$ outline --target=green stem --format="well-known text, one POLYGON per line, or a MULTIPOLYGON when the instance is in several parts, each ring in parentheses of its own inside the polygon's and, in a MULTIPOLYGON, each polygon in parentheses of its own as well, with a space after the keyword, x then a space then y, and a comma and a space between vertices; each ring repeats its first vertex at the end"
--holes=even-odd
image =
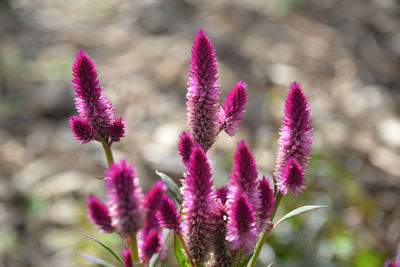
POLYGON ((102 143, 103 148, 107 161, 108 165, 110 166, 111 163, 114 163, 113 153, 112 152, 110 144, 106 141, 103 140, 101 143, 102 143))
POLYGON ((129 238, 127 239, 127 243, 131 253, 131 258, 133 266, 143 266, 138 262, 140 262, 139 256, 138 253, 138 248, 137 243, 136 234, 134 234, 129 238), (135 264, 139 263, 138 265, 135 264))
POLYGON ((238 249, 235 254, 234 259, 232 263, 232 265, 233 267, 238 266, 239 266, 240 260, 240 256, 241 252, 240 249, 238 249))
POLYGON ((182 246, 185 251, 190 262, 191 266, 196 266, 192 258, 188 248, 186 244, 186 243, 183 238, 182 233, 178 233, 177 235, 179 240, 180 240, 182 246))
MULTIPOLYGON (((256 247, 255 251, 248 264, 247 267, 254 267, 262 248, 266 238, 270 231, 272 230, 273 226, 271 226, 263 233, 256 246, 256 247)), ((270 218, 271 222, 272 222, 280 203, 283 195, 279 192, 276 197, 275 207, 270 218)))

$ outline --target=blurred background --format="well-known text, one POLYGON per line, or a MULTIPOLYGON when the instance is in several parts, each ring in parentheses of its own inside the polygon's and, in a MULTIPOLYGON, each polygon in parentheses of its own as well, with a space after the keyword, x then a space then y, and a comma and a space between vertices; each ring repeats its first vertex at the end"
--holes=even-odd
MULTIPOLYGON (((145 192, 158 178, 154 170, 165 172, 178 181, 185 169, 180 160, 177 149, 179 134, 186 129, 185 114, 185 98, 191 46, 198 28, 203 28, 213 41, 219 61, 219 74, 223 99, 238 80, 244 80, 248 85, 249 100, 243 123, 233 139, 222 133, 210 154, 216 186, 226 185, 232 166, 232 158, 238 141, 244 137, 255 153, 260 173, 270 176, 275 153, 285 98, 291 81, 299 81, 309 98, 315 132, 312 162, 306 178, 307 188, 299 197, 285 197, 276 218, 299 206, 313 204, 327 204, 329 208, 300 216, 279 226, 269 238, 263 249, 258 266, 265 266, 272 261, 278 266, 382 266, 384 259, 394 257, 400 238, 400 3, 395 0, 202 0, 140 0, 0 0, 0 267, 93 266, 90 262, 76 255, 78 251, 116 262, 94 242, 79 234, 87 232, 120 251, 124 246, 115 234, 99 234, 87 218, 85 201, 91 192, 106 201, 104 183, 93 177, 102 175, 107 165, 100 144, 93 142, 82 146, 74 139, 68 124, 68 118, 75 113, 71 69, 77 49, 84 48, 96 63, 101 84, 117 111, 128 123, 127 137, 113 146, 116 159, 124 157, 136 166, 145 192)), ((176 260, 170 255, 165 266, 176 266, 176 260)))

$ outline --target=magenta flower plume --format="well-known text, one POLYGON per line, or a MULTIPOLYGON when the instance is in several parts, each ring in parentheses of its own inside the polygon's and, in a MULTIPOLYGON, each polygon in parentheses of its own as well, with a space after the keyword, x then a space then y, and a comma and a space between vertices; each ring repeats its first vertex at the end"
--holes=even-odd
POLYGON ((161 206, 157 214, 157 217, 160 224, 164 227, 168 229, 172 230, 177 234, 181 232, 181 215, 177 208, 176 207, 174 201, 165 196, 164 196, 162 200, 161 206))
POLYGON ((103 93, 103 88, 99 86, 98 76, 95 64, 87 54, 82 50, 80 50, 77 55, 73 67, 73 73, 74 79, 72 80, 76 89, 75 95, 76 97, 76 106, 81 118, 85 119, 98 137, 105 138, 108 132, 108 127, 112 124, 113 120, 114 110, 110 101, 103 93))
POLYGON ((93 129, 92 129, 87 121, 78 116, 71 116, 69 122, 75 137, 75 139, 82 141, 81 144, 87 143, 94 139, 95 135, 95 133, 93 129))
MULTIPOLYGON (((254 156, 250 149, 243 139, 238 144, 236 152, 235 151, 233 170, 231 176, 232 180, 230 182, 231 187, 230 190, 230 194, 234 194, 238 190, 244 192, 247 196, 254 210, 258 210, 260 203, 260 199, 259 192, 257 189, 257 175, 258 177, 257 167, 254 156)), ((227 197, 230 199, 233 197, 227 197)))
POLYGON ((217 115, 219 103, 220 90, 219 89, 220 85, 217 76, 217 63, 214 49, 211 42, 205 32, 200 29, 197 34, 192 49, 192 56, 189 75, 187 99, 187 119, 190 133, 195 142, 199 143, 203 148, 205 152, 212 146, 216 139, 216 133, 218 129, 218 120, 217 115))
POLYGON ((124 267, 133 267, 131 256, 131 253, 129 248, 127 246, 122 252, 124 264, 124 267))
POLYGON ((185 217, 183 223, 183 230, 187 239, 186 243, 194 261, 199 264, 203 263, 209 251, 210 245, 211 234, 213 227, 212 222, 218 212, 215 199, 216 199, 215 191, 209 163, 206 155, 203 149, 199 144, 194 144, 188 164, 187 174, 185 172, 185 179, 183 182, 183 204, 185 217))
POLYGON ((99 232, 103 233, 108 232, 114 232, 115 230, 113 226, 112 225, 112 219, 111 219, 109 210, 105 204, 98 199, 93 195, 90 195, 87 201, 89 218, 92 222, 100 227, 100 228, 99 232))
POLYGON ((285 115, 282 121, 282 126, 280 133, 279 146, 274 166, 274 175, 277 180, 282 182, 283 176, 282 178, 283 171, 287 163, 290 158, 294 158, 298 161, 303 171, 307 168, 309 163, 312 145, 312 134, 313 130, 310 124, 311 118, 309 104, 305 95, 298 83, 294 82, 290 87, 290 91, 286 100, 285 109, 285 115))
POLYGON ((260 230, 262 230, 266 229, 270 221, 269 220, 273 211, 275 203, 274 192, 272 188, 269 183, 268 179, 264 176, 263 177, 258 183, 258 189, 260 193, 260 197, 261 201, 260 206, 257 213, 258 223, 260 230))
POLYGON ((137 233, 143 225, 144 210, 143 207, 143 198, 141 190, 138 186, 139 180, 135 175, 135 171, 131 166, 126 164, 124 160, 122 160, 118 163, 110 164, 110 170, 106 171, 105 173, 107 177, 107 185, 109 200, 110 213, 113 221, 113 225, 117 230, 117 231, 123 238, 127 238, 137 233))
POLYGON ((183 132, 180 137, 179 148, 179 152, 182 158, 182 162, 186 165, 189 160, 192 148, 194 144, 194 142, 190 135, 186 132, 183 132))
POLYGON ((290 158, 287 162, 285 167, 281 175, 281 184, 279 188, 282 193, 283 194, 287 194, 290 189, 294 195, 298 195, 302 190, 305 186, 304 172, 302 167, 299 163, 295 158, 290 158))
POLYGON ((242 255, 245 255, 252 251, 257 241, 259 233, 256 225, 256 221, 255 212, 250 202, 245 194, 239 191, 237 191, 233 198, 232 206, 229 211, 229 215, 230 219, 228 223, 228 227, 227 240, 231 242, 231 246, 233 250, 240 249, 242 255))
POLYGON ((119 142, 121 138, 125 136, 126 126, 125 127, 126 123, 121 117, 115 117, 113 123, 110 125, 109 130, 109 135, 112 142, 119 142))
POLYGON ((234 136, 238 125, 242 122, 242 115, 244 112, 246 107, 247 97, 246 85, 243 81, 239 81, 235 86, 230 92, 226 98, 224 104, 220 108, 218 114, 218 118, 219 126, 220 130, 224 130, 229 136, 234 136))
POLYGON ((227 197, 229 189, 227 186, 223 186, 225 187, 222 187, 216 190, 216 195, 218 199, 220 199, 221 202, 224 206, 227 200, 227 197))
POLYGON ((146 236, 149 231, 153 228, 159 228, 159 224, 156 218, 156 214, 161 206, 165 192, 167 188, 163 181, 157 181, 150 190, 146 193, 144 203, 145 216, 144 227, 142 231, 142 237, 146 236))
POLYGON ((153 254, 157 253, 160 249, 162 244, 162 233, 160 228, 158 229, 152 229, 149 233, 148 232, 144 238, 141 238, 140 247, 140 256, 145 264, 149 261, 153 254))

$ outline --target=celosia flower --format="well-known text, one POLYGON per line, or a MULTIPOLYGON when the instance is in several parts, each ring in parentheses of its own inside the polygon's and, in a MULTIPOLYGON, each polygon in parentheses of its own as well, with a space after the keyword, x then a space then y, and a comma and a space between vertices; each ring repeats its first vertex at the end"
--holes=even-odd
POLYGON ((295 158, 290 158, 287 162, 285 167, 282 172, 281 177, 281 184, 279 188, 282 193, 283 194, 287 194, 290 189, 294 195, 296 195, 300 193, 302 189, 305 185, 304 172, 302 167, 299 163, 295 158))
POLYGON ((256 224, 255 212, 252 206, 245 193, 237 191, 233 198, 232 204, 229 211, 229 218, 228 227, 227 240, 231 242, 231 246, 234 251, 240 249, 241 255, 245 255, 252 251, 257 241, 259 233, 256 224))
POLYGON ((130 237, 138 232, 143 225, 144 210, 143 209, 143 198, 141 190, 138 186, 139 180, 135 175, 135 171, 131 165, 127 165, 123 159, 118 163, 110 164, 110 170, 106 171, 105 173, 107 177, 107 185, 109 201, 110 213, 113 221, 112 224, 116 228, 118 233, 124 238, 130 237))
POLYGON ((142 231, 142 235, 147 235, 147 234, 151 229, 155 227, 159 228, 159 226, 158 222, 156 218, 156 214, 159 209, 161 206, 165 192, 167 188, 163 181, 157 181, 153 186, 145 195, 144 204, 145 216, 144 227, 142 231))
POLYGON ((224 206, 227 200, 227 197, 229 189, 227 186, 223 186, 225 187, 222 187, 216 190, 216 195, 218 199, 220 199, 221 202, 224 206))
POLYGON ((218 117, 219 125, 220 130, 224 130, 229 136, 234 136, 238 125, 242 122, 242 115, 244 112, 246 107, 245 105, 247 101, 247 96, 246 85, 243 81, 239 81, 235 86, 230 92, 226 98, 224 104, 220 108, 218 113, 218 117))
POLYGON ((220 90, 219 89, 220 85, 217 76, 217 65, 215 53, 211 42, 205 32, 200 29, 197 34, 192 49, 192 56, 189 75, 187 99, 187 119, 190 133, 195 141, 201 145, 206 152, 212 146, 216 139, 216 133, 218 129, 218 120, 217 115, 219 103, 220 90))
POLYGON ((99 233, 100 231, 101 233, 108 232, 114 232, 115 229, 112 225, 112 220, 109 213, 109 210, 105 204, 99 200, 93 195, 90 195, 87 201, 89 218, 92 222, 100 227, 99 233))
POLYGON ((160 249, 162 244, 162 233, 160 228, 156 229, 152 228, 142 239, 141 237, 140 248, 140 256, 144 263, 146 263, 149 261, 153 254, 157 253, 160 249))
POLYGON ((131 253, 129 248, 127 246, 122 252, 124 264, 124 267, 133 267, 131 256, 131 253))
POLYGON ((99 86, 98 76, 95 64, 87 54, 82 50, 80 50, 77 55, 73 67, 73 76, 76 77, 72 80, 76 89, 75 95, 76 97, 76 106, 81 118, 85 119, 98 137, 105 138, 108 132, 108 128, 113 122, 114 111, 111 102, 103 93, 103 88, 99 86))
POLYGON ((160 224, 164 227, 168 229, 172 230, 177 234, 181 232, 181 215, 179 211, 177 209, 173 201, 174 200, 169 199, 168 197, 164 196, 161 203, 161 206, 157 214, 157 217, 160 224))
POLYGON ((87 121, 78 116, 71 116, 69 122, 75 137, 75 139, 82 141, 81 144, 83 144, 89 142, 94 139, 95 135, 94 131, 93 130, 89 125, 87 121))
POLYGON ((217 213, 215 189, 213 185, 213 179, 211 173, 210 166, 203 148, 198 144, 194 144, 188 164, 187 174, 185 172, 185 179, 183 182, 184 185, 182 189, 184 213, 183 230, 187 240, 186 241, 187 245, 193 259, 197 264, 201 264, 205 260, 210 248, 211 233, 213 228, 212 222, 217 213))
POLYGON ((312 134, 313 130, 310 124, 311 121, 309 104, 303 91, 298 83, 294 82, 290 87, 290 91, 286 100, 285 109, 285 115, 282 121, 282 126, 280 133, 279 146, 274 166, 274 176, 278 181, 282 182, 282 174, 287 162, 291 158, 295 158, 301 166, 301 170, 305 170, 308 166, 311 152, 312 138, 312 134))
POLYGON ((260 197, 261 201, 257 214, 258 223, 260 230, 262 230, 266 229, 269 223, 269 218, 270 218, 274 208, 275 200, 274 196, 274 192, 267 179, 264 175, 262 179, 258 181, 258 189, 260 193, 260 197))
POLYGON ((194 142, 190 135, 186 132, 183 132, 180 137, 179 148, 179 152, 182 158, 182 162, 186 165, 189 160, 192 148, 194 144, 194 142))
POLYGON ((109 130, 109 134, 111 141, 112 142, 116 142, 120 141, 121 138, 124 137, 126 128, 125 124, 126 124, 124 120, 120 117, 115 117, 113 123, 110 125, 109 130))
MULTIPOLYGON (((258 210, 260 203, 260 199, 259 192, 257 189, 257 175, 258 177, 257 166, 253 154, 248 146, 243 139, 238 144, 238 146, 234 156, 234 161, 233 170, 231 176, 232 180, 230 182, 230 194, 235 194, 236 191, 243 191, 247 196, 254 210, 258 210)), ((232 199, 232 196, 227 198, 232 199)))

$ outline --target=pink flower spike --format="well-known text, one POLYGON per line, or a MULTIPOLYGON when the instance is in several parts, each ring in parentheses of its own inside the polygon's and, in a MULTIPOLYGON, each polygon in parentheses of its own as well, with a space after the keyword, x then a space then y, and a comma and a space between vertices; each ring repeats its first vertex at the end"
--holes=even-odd
POLYGON ((230 92, 226 98, 224 104, 220 108, 218 114, 219 127, 225 131, 229 135, 233 137, 235 133, 238 126, 242 120, 242 115, 245 111, 247 99, 247 94, 246 85, 243 81, 239 81, 235 86, 230 92))
POLYGON ((100 227, 100 228, 99 232, 104 233, 109 233, 114 232, 115 229, 112 225, 112 220, 109 214, 109 210, 105 204, 98 199, 93 195, 90 195, 87 201, 89 218, 92 222, 100 227))
POLYGON ((133 267, 131 256, 131 253, 129 248, 127 246, 122 252, 124 264, 124 267, 133 267))
POLYGON ((243 139, 238 144, 238 146, 234 158, 234 163, 232 172, 231 176, 232 180, 230 182, 231 187, 229 195, 233 193, 238 190, 243 191, 247 196, 254 210, 258 210, 260 203, 260 199, 259 192, 257 189, 257 175, 258 177, 257 167, 254 156, 250 149, 243 139))
POLYGON ((164 227, 168 229, 173 230, 178 235, 181 231, 181 215, 174 203, 173 200, 169 199, 168 197, 164 196, 162 200, 161 206, 157 214, 157 217, 160 224, 164 227))
POLYGON ((258 181, 258 189, 260 193, 260 195, 261 203, 257 214, 258 219, 258 223, 260 230, 265 230, 270 222, 269 219, 273 211, 275 203, 274 192, 268 180, 264 175, 262 179, 258 181))
POLYGON ((108 133, 108 127, 113 123, 113 118, 114 110, 110 101, 103 93, 103 88, 99 86, 98 76, 95 64, 87 54, 82 50, 80 50, 77 55, 72 69, 74 78, 72 81, 75 85, 76 106, 80 116, 87 121, 92 129, 94 130, 96 137, 105 138, 108 133))
POLYGON ((194 142, 190 135, 186 132, 183 132, 180 137, 179 148, 179 152, 182 158, 182 162, 186 165, 189 160, 192 148, 194 144, 194 142))
POLYGON ((298 195, 302 190, 305 186, 304 173, 302 166, 299 163, 295 158, 290 158, 287 162, 285 167, 283 170, 281 177, 282 178, 280 187, 279 188, 282 193, 283 194, 287 194, 290 189, 294 195, 298 195))
POLYGON ((78 116, 71 116, 69 122, 75 137, 75 139, 82 141, 81 144, 87 143, 94 139, 94 135, 95 135, 94 131, 90 126, 86 120, 78 116))
POLYGON ((163 198, 167 189, 167 188, 163 181, 157 181, 153 186, 145 195, 144 204, 145 216, 144 227, 142 231, 142 236, 146 236, 149 231, 153 228, 159 228, 159 224, 156 218, 156 214, 162 204, 163 198))
POLYGON ((205 152, 212 146, 216 139, 216 133, 218 129, 218 119, 217 115, 219 103, 220 90, 219 89, 220 85, 217 76, 217 65, 215 51, 210 40, 204 31, 200 29, 197 34, 192 49, 192 58, 190 64, 187 98, 187 119, 189 131, 195 142, 199 143, 203 148, 205 152))
POLYGON ((226 201, 227 201, 227 197, 229 189, 227 186, 223 186, 225 187, 222 187, 216 190, 216 194, 218 199, 220 199, 222 204, 225 205, 226 201))
POLYGON ((252 251, 257 241, 259 233, 256 224, 255 212, 253 208, 246 195, 246 194, 237 191, 233 198, 233 202, 230 210, 229 211, 229 215, 230 219, 228 223, 228 227, 227 240, 231 242, 231 246, 233 250, 240 249, 242 255, 246 255, 252 251))
POLYGON ((119 142, 121 138, 125 136, 126 126, 125 127, 126 123, 121 117, 115 117, 113 123, 110 125, 109 130, 109 135, 112 142, 119 142))
POLYGON ((186 243, 194 261, 198 264, 202 264, 205 260, 210 248, 211 235, 213 228, 212 222, 218 212, 215 199, 216 199, 215 191, 209 163, 206 155, 203 149, 199 144, 194 144, 188 164, 188 168, 182 188, 183 202, 182 206, 184 207, 183 213, 185 214, 183 222, 183 230, 187 239, 186 243))
POLYGON ((141 236, 140 251, 140 256, 142 259, 145 264, 149 261, 153 254, 157 253, 160 249, 162 244, 162 233, 161 228, 156 228, 158 229, 152 229, 146 236, 142 237, 141 236))
POLYGON ((110 165, 110 169, 104 173, 107 177, 107 185, 109 201, 110 213, 113 221, 113 225, 117 230, 118 233, 124 238, 130 237, 138 232, 143 225, 144 214, 143 203, 143 198, 141 190, 138 186, 139 180, 135 175, 135 170, 122 159, 119 163, 114 163, 110 165))
POLYGON ((285 109, 285 115, 282 121, 282 126, 280 133, 279 146, 274 166, 274 175, 277 180, 282 182, 283 178, 283 171, 287 163, 290 158, 295 158, 300 165, 303 171, 307 168, 309 163, 312 145, 312 136, 313 130, 310 124, 311 122, 311 117, 309 105, 306 96, 298 83, 294 82, 290 87, 290 91, 286 100, 285 109))

